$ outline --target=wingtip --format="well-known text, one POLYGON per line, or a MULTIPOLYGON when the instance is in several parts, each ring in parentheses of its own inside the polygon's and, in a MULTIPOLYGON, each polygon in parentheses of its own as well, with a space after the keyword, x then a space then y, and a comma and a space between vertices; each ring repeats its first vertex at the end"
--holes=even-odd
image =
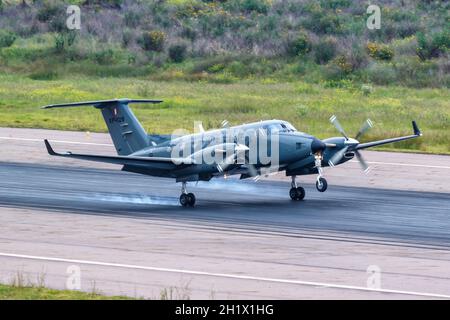
POLYGON ((44 139, 44 142, 49 155, 56 155, 56 153, 51 146, 47 139, 44 139))
POLYGON ((414 132, 414 135, 418 136, 422 136, 422 133, 419 128, 416 122, 416 121, 413 120, 412 123, 413 128, 414 132))

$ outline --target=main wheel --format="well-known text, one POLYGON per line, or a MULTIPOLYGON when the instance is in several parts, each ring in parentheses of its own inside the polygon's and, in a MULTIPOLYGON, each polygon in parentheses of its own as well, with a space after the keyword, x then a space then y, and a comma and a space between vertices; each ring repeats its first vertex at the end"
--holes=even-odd
POLYGON ((188 194, 183 193, 182 195, 181 193, 179 200, 180 204, 184 207, 188 206, 190 203, 190 196, 189 198, 188 194))
POLYGON ((316 187, 319 192, 325 192, 327 189, 327 182, 325 178, 321 177, 316 181, 316 187))
POLYGON ((305 196, 305 189, 302 187, 297 187, 297 200, 303 200, 305 196))
POLYGON ((297 189, 295 188, 291 188, 289 192, 290 198, 293 200, 297 200, 297 189))
POLYGON ((196 204, 195 203, 196 199, 194 194, 192 193, 188 193, 187 195, 189 199, 188 205, 192 207, 196 204))
POLYGON ((302 200, 303 200, 305 196, 305 191, 303 187, 298 187, 296 188, 291 188, 289 194, 292 200, 297 200, 295 201, 302 200))

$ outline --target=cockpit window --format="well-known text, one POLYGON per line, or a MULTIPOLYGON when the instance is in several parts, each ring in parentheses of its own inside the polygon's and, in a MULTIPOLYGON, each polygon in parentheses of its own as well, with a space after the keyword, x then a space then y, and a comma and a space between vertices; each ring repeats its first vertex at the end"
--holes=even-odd
POLYGON ((266 130, 270 133, 281 132, 295 132, 296 130, 292 125, 286 122, 287 123, 282 122, 284 123, 273 123, 266 126, 263 128, 266 130))
POLYGON ((297 131, 291 124, 286 122, 284 125, 288 128, 286 129, 290 131, 288 132, 293 132, 297 131))

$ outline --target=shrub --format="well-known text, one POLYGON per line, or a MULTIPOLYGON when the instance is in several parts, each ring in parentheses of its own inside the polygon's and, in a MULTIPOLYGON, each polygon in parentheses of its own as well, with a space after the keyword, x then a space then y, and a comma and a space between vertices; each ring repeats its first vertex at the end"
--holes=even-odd
POLYGON ((166 37, 164 31, 155 30, 154 31, 146 32, 143 33, 141 39, 141 44, 143 48, 144 49, 148 51, 154 51, 159 52, 163 51, 164 47, 165 37, 166 37))
POLYGON ((55 39, 55 46, 56 52, 60 53, 64 51, 67 47, 69 47, 73 45, 76 39, 76 33, 75 31, 71 31, 69 32, 65 32, 57 33, 54 39, 55 39))
POLYGON ((418 45, 417 50, 417 54, 422 61, 429 59, 438 57, 442 55, 447 51, 450 46, 450 32, 446 31, 441 31, 443 32, 433 34, 430 38, 426 37, 424 33, 417 33, 417 43, 418 45))
POLYGON ((47 2, 38 10, 36 18, 41 22, 47 22, 51 20, 54 16, 56 16, 59 10, 58 5, 57 7, 54 3, 48 2, 47 2))
POLYGON ((388 61, 392 59, 394 55, 394 51, 389 47, 385 45, 381 45, 373 42, 369 42, 367 45, 367 49, 369 56, 370 56, 375 59, 388 61))
POLYGON ((94 55, 94 59, 98 64, 102 65, 106 65, 113 64, 115 60, 115 55, 113 50, 111 49, 107 49, 95 53, 94 55))
POLYGON ((176 43, 178 44, 174 44, 169 47, 169 52, 168 52, 170 59, 174 62, 179 63, 185 60, 187 51, 187 45, 184 43, 176 43))
POLYGON ((304 21, 304 26, 310 30, 320 34, 336 34, 341 32, 342 27, 339 18, 336 14, 332 13, 328 13, 325 11, 319 10, 315 10, 309 18, 304 21))
POLYGON ((331 37, 326 37, 328 38, 322 39, 314 46, 314 58, 316 62, 316 63, 323 64, 327 63, 329 61, 335 57, 337 50, 337 42, 335 38, 331 37))
POLYGON ((123 47, 127 47, 132 43, 133 39, 133 33, 130 29, 126 29, 123 31, 122 38, 122 43, 123 47))
POLYGON ((193 27, 189 26, 184 26, 181 32, 181 37, 186 38, 192 41, 194 41, 197 37, 197 32, 193 27))
POLYGON ((95 5, 107 7, 110 7, 118 9, 123 5, 124 0, 84 0, 83 3, 83 4, 90 5, 95 5))
POLYGON ((241 5, 240 5, 242 9, 249 12, 254 11, 260 13, 265 14, 268 12, 269 6, 268 2, 265 0, 241 0, 241 5))
POLYGON ((363 46, 358 43, 354 43, 351 45, 351 49, 349 53, 347 53, 346 57, 347 61, 351 64, 353 72, 354 71, 361 68, 362 68, 366 66, 368 62, 367 54, 363 46))
POLYGON ((348 74, 352 72, 353 70, 353 66, 347 57, 343 55, 341 55, 334 59, 334 63, 344 74, 348 74))
POLYGON ((16 39, 16 35, 11 32, 6 31, 4 30, 0 30, 0 48, 6 47, 10 47, 15 41, 16 39))
POLYGON ((287 53, 291 56, 299 56, 304 55, 310 51, 311 49, 311 45, 310 41, 308 37, 305 33, 301 33, 294 39, 288 42, 287 49, 287 53))
POLYGON ((57 32, 64 32, 68 30, 66 26, 66 20, 65 15, 61 14, 52 18, 48 23, 48 27, 50 31, 57 32))
POLYGON ((141 21, 141 14, 137 12, 131 11, 129 11, 124 14, 124 22, 127 27, 133 28, 137 28, 139 25, 141 21))

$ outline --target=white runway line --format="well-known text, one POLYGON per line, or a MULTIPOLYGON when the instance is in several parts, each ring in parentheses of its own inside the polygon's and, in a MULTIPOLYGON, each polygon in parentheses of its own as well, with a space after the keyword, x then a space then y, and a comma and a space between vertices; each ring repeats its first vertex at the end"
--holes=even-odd
MULTIPOLYGON (((427 165, 415 164, 397 163, 383 162, 367 161, 367 163, 372 164, 390 165, 399 166, 421 167, 428 168, 446 169, 450 169, 450 166, 439 166, 427 165)), ((359 163, 358 161, 352 160, 348 162, 355 163, 359 163)))
MULTIPOLYGON (((87 145, 104 146, 114 146, 111 144, 94 143, 86 142, 80 142, 68 141, 54 140, 50 140, 51 142, 69 144, 87 145)), ((44 139, 21 138, 7 137, 0 137, 0 139, 5 140, 27 141, 35 142, 39 142, 44 143, 44 139)))
POLYGON ((246 280, 251 280, 276 283, 280 283, 301 285, 318 287, 353 290, 382 293, 406 295, 439 298, 450 299, 450 295, 431 293, 418 292, 387 289, 379 289, 356 286, 332 284, 326 283, 283 279, 231 274, 204 272, 206 271, 197 271, 181 269, 166 268, 135 265, 82 260, 60 258, 28 255, 5 253, 0 253, 0 256, 4 257, 19 258, 33 260, 47 261, 71 263, 77 264, 92 265, 132 269, 155 271, 173 273, 177 273, 215 277, 246 280))

